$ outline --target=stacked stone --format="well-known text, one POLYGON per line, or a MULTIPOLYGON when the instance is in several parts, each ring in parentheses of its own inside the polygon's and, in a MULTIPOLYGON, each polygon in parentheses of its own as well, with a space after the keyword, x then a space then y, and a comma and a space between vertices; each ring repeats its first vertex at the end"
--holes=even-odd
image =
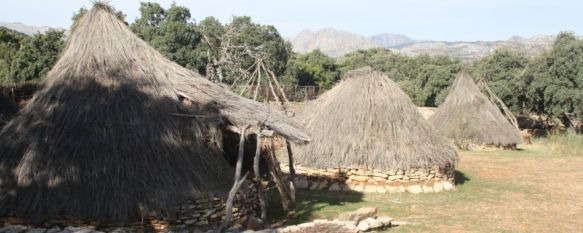
MULTIPOLYGON (((225 218, 225 202, 222 198, 215 196, 208 196, 202 195, 190 200, 181 206, 174 217, 162 217, 155 212, 151 217, 151 224, 156 231, 167 231, 189 229, 200 229, 202 230, 213 229, 219 226, 225 218)), ((255 185, 249 183, 237 193, 234 204, 232 220, 234 224, 243 224, 249 216, 255 216, 255 210, 259 208, 258 200, 258 196, 256 192, 255 185)))
MULTIPOLYGON (((297 166, 295 167, 296 175, 295 184, 298 189, 322 190, 335 191, 352 191, 368 193, 390 193, 409 192, 413 193, 432 192, 439 192, 445 190, 450 190, 454 188, 454 170, 453 166, 441 167, 421 168, 406 170, 397 169, 388 171, 346 168, 318 169, 297 166)), ((282 172, 289 174, 289 165, 282 164, 282 172)))

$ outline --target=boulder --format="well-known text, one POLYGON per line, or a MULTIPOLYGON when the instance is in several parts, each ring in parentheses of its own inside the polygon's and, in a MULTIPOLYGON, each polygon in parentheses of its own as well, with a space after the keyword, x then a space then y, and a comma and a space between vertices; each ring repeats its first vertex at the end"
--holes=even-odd
POLYGON ((334 183, 327 189, 330 191, 338 191, 342 190, 342 189, 338 183, 334 183))
POLYGON ((423 192, 423 190, 421 186, 419 185, 411 185, 406 188, 406 191, 414 194, 418 194, 423 192))
POLYGON ((455 188, 451 182, 447 181, 443 181, 442 183, 444 191, 445 190, 451 190, 455 189, 455 188))
POLYGON ((343 221, 348 221, 359 222, 364 219, 371 217, 375 215, 377 211, 377 209, 373 207, 364 207, 358 209, 354 211, 341 213, 338 218, 338 220, 343 221))

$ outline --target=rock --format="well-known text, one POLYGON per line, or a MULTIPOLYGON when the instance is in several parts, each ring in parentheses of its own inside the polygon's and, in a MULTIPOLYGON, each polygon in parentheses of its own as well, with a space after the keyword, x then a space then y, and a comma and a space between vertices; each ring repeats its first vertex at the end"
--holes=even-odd
POLYGON ((420 185, 411 185, 406 188, 406 191, 414 194, 418 194, 423 192, 423 190, 420 185))
POLYGON ((369 178, 368 176, 354 175, 356 176, 350 176, 349 179, 352 180, 362 182, 366 182, 370 179, 369 178))
POLYGON ((318 190, 323 190, 327 188, 328 186, 328 181, 324 180, 325 181, 321 181, 318 186, 317 189, 318 190))
POLYGON ((426 193, 431 193, 435 191, 433 189, 432 186, 426 185, 421 186, 423 187, 423 192, 426 193))
POLYGON ((405 191, 403 187, 403 186, 387 185, 386 188, 389 193, 401 193, 405 191))
POLYGON ((375 185, 367 184, 369 185, 364 185, 364 189, 363 192, 366 193, 376 193, 377 191, 377 186, 375 185))
POLYGON ((319 186, 319 182, 317 181, 313 181, 310 186, 309 189, 310 190, 316 190, 319 186))
POLYGON ((371 229, 368 222, 366 221, 362 221, 360 222, 359 222, 357 226, 357 230, 361 232, 365 232, 371 229))
POLYGON ((358 209, 354 211, 341 213, 338 218, 338 220, 343 221, 349 221, 358 222, 364 219, 371 217, 375 215, 377 211, 377 209, 373 207, 364 207, 358 209))
POLYGON ((384 226, 389 226, 393 220, 391 217, 385 216, 379 216, 377 217, 377 221, 378 221, 384 226))
POLYGON ((340 185, 338 183, 334 183, 327 189, 330 191, 340 191, 341 189, 340 185))
POLYGON ((441 182, 435 182, 433 186, 434 193, 435 192, 441 192, 443 190, 443 186, 441 182))
POLYGON ((11 225, 0 229, 0 232, 3 233, 21 233, 25 232, 28 228, 26 226, 20 225, 11 225))
POLYGON ((191 225, 195 223, 197 221, 193 219, 188 219, 190 220, 186 220, 185 219, 184 224, 189 225, 191 225))
POLYGON ((383 227, 383 224, 375 218, 374 217, 370 217, 368 218, 364 220, 362 220, 368 222, 368 223, 370 229, 375 229, 383 227))
POLYGON ((26 233, 44 233, 48 230, 41 228, 31 228, 33 229, 29 229, 26 233))
POLYGON ((377 186, 377 188, 376 192, 379 193, 386 193, 387 191, 387 189, 383 186, 377 186))
POLYGON ((451 183, 448 181, 443 181, 442 183, 444 191, 445 190, 451 190, 455 189, 455 188, 452 183, 451 183))
POLYGON ((255 231, 266 228, 265 227, 263 222, 261 219, 253 217, 249 217, 248 221, 247 222, 247 229, 255 230, 255 231))
POLYGON ((52 228, 51 228, 47 230, 46 229, 46 233, 54 233, 59 232, 62 230, 58 227, 54 227, 52 228))

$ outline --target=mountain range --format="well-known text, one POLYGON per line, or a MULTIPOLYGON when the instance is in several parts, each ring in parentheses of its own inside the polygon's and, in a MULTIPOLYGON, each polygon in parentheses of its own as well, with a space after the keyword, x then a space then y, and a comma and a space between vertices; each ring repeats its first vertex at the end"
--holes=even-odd
POLYGON ((45 26, 39 26, 41 27, 27 25, 17 22, 0 22, 0 27, 4 27, 27 35, 33 35, 39 33, 44 33, 49 30, 53 28, 45 26))
MULTIPOLYGON (((289 39, 293 46, 294 52, 305 53, 317 49, 330 56, 338 57, 350 52, 360 49, 381 48, 386 48, 401 54, 412 56, 423 54, 436 55, 445 55, 468 62, 475 60, 488 55, 497 49, 505 48, 515 50, 530 55, 535 55, 549 49, 555 40, 555 36, 549 35, 539 35, 529 38, 525 38, 514 36, 506 40, 497 41, 451 42, 424 40, 416 40, 404 35, 388 33, 367 37, 357 34, 334 29, 335 28, 326 28, 316 31, 304 30, 293 38, 289 39)), ((45 32, 52 28, 45 26, 39 27, 26 25, 21 23, 15 22, 10 23, 0 22, 0 27, 5 27, 9 29, 29 35, 45 32)))
POLYGON ((468 62, 484 57, 496 50, 504 48, 518 51, 530 55, 535 55, 547 50, 551 47, 555 40, 555 36, 549 35, 539 35, 529 38, 525 38, 514 36, 507 40, 495 41, 451 42, 424 40, 416 40, 404 35, 387 33, 368 37, 353 33, 337 30, 333 28, 327 28, 317 31, 304 30, 293 38, 289 39, 293 46, 295 52, 304 53, 317 49, 330 56, 338 57, 350 52, 360 49, 381 48, 386 48, 405 55, 412 56, 423 54, 436 55, 445 55, 468 62))

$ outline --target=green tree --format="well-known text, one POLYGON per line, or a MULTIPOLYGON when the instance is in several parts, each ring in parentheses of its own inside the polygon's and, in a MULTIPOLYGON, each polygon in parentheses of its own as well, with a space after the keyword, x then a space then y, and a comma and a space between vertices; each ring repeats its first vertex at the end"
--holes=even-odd
POLYGON ((64 46, 64 31, 60 30, 50 30, 43 34, 37 34, 27 40, 16 54, 11 62, 10 75, 13 81, 27 81, 40 79, 44 77, 56 62, 64 46))
POLYGON ((319 50, 315 50, 306 54, 293 56, 289 61, 285 76, 293 83, 303 86, 318 85, 328 90, 334 83, 340 79, 340 72, 334 59, 324 54, 319 50))
POLYGON ((535 112, 549 115, 555 117, 562 118, 565 113, 574 113, 583 119, 583 40, 577 38, 574 34, 563 32, 558 35, 552 49, 549 53, 544 54, 530 62, 525 73, 525 78, 530 84, 527 89, 527 94, 532 100, 532 108, 535 112))
POLYGON ((527 86, 523 76, 524 70, 528 63, 528 59, 525 55, 509 50, 503 49, 501 50, 497 50, 492 54, 475 62, 472 68, 474 76, 483 78, 486 80, 489 87, 504 103, 510 110, 516 113, 522 112, 528 101, 527 99, 526 90, 527 86))
POLYGON ((19 51, 21 46, 26 40, 28 36, 8 29, 0 26, 0 83, 5 85, 11 83, 13 80, 10 75, 11 71, 11 64, 18 51, 19 51))
POLYGON ((339 65, 343 72, 364 66, 370 66, 377 70, 384 72, 389 78, 398 83, 405 93, 407 93, 415 104, 419 106, 429 106, 434 107, 440 104, 445 98, 449 88, 462 66, 461 60, 453 60, 446 56, 435 56, 421 55, 414 57, 409 57, 393 53, 387 49, 370 49, 368 50, 361 50, 347 54, 343 57, 339 59, 339 65))
POLYGON ((200 41, 200 35, 197 31, 195 22, 191 20, 190 9, 173 4, 166 10, 156 3, 142 2, 140 8, 140 16, 130 27, 137 35, 149 43, 161 53, 173 61, 189 69, 198 70, 202 62, 198 60, 199 57, 196 53, 196 48, 200 41))

